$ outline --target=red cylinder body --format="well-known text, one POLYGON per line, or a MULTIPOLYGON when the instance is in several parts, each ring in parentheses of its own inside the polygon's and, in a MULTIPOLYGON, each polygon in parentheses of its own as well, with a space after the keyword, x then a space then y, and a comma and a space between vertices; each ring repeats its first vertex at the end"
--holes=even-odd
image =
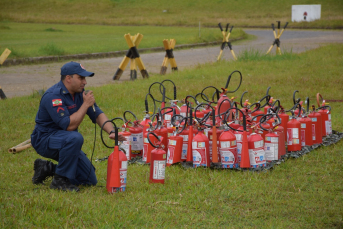
POLYGON ((310 118, 306 117, 302 117, 299 121, 301 124, 301 146, 312 146, 313 144, 312 124, 312 120, 310 118))
POLYGON ((183 143, 181 157, 181 161, 186 161, 187 157, 188 143, 189 128, 187 127, 178 135, 183 138, 183 143))
POLYGON ((262 136, 258 134, 254 133, 253 133, 249 135, 248 140, 248 144, 250 163, 250 167, 253 168, 262 167, 266 166, 265 154, 264 147, 264 142, 262 136))
POLYGON ((295 119, 292 119, 288 122, 287 127, 287 143, 288 147, 287 150, 290 151, 299 151, 301 150, 300 133, 301 126, 300 122, 295 119))
POLYGON ((126 187, 127 177, 127 158, 125 154, 121 151, 119 151, 118 146, 115 146, 116 149, 112 152, 108 159, 107 174, 107 178, 106 187, 108 192, 111 193, 121 192, 125 191, 126 187))
POLYGON ((131 160, 133 157, 131 150, 131 142, 132 140, 131 133, 125 130, 125 128, 123 128, 123 132, 119 132, 118 134, 123 136, 126 137, 126 141, 123 141, 121 145, 120 146, 125 152, 123 153, 127 156, 127 160, 131 160))
POLYGON ((279 158, 279 135, 273 132, 272 132, 265 134, 265 140, 264 149, 265 153, 266 161, 271 161, 278 160, 279 158))
MULTIPOLYGON (((241 160, 241 156, 243 140, 243 133, 244 132, 239 131, 235 131, 234 133, 236 138, 237 148, 237 152, 238 162, 240 165, 241 160)), ((243 127, 242 126, 238 128, 238 130, 242 130, 243 131, 243 127)), ((251 135, 249 134, 251 133, 247 131, 247 136, 251 135)))
POLYGON ((142 156, 143 148, 143 128, 137 123, 135 123, 134 126, 130 127, 129 126, 129 131, 131 134, 132 141, 131 142, 131 149, 132 157, 141 156, 142 156))
POLYGON ((312 134, 313 144, 321 144, 322 142, 322 122, 321 118, 322 118, 320 113, 314 111, 308 115, 309 119, 310 117, 312 121, 312 134))
MULTIPOLYGON (((265 139, 265 135, 270 132, 262 129, 259 131, 259 132, 262 137, 262 139, 265 139)), ((262 127, 266 129, 270 129, 271 127, 271 126, 268 122, 266 123, 261 124, 262 127)))
MULTIPOLYGON (((165 182, 165 177, 166 157, 166 151, 157 148, 151 151, 150 175, 149 182, 152 183, 159 183, 164 184, 165 182)), ((151 134, 149 137, 150 138, 151 134)))
POLYGON ((267 114, 268 113, 268 109, 272 107, 270 105, 266 105, 264 108, 264 114, 267 114))
POLYGON ((202 131, 198 131, 198 133, 193 137, 192 144, 193 165, 194 168, 202 166, 203 167, 209 167, 210 165, 209 143, 209 141, 202 131))
POLYGON ((264 112, 260 110, 258 110, 256 111, 251 114, 252 116, 252 122, 254 123, 258 123, 260 120, 262 116, 260 116, 256 118, 253 117, 260 115, 265 113, 264 112))
POLYGON ((322 109, 317 112, 320 113, 322 118, 322 137, 324 137, 332 134, 332 129, 331 116, 331 112, 329 110, 325 109, 322 109))
MULTIPOLYGON (((229 101, 228 101, 224 99, 228 99, 228 98, 224 93, 219 99, 217 103, 217 106, 215 110, 215 114, 217 117, 217 115, 225 112, 232 107, 231 106, 231 105, 229 101), (219 105, 220 107, 220 112, 219 109, 219 105)), ((228 120, 231 120, 231 115, 227 116, 229 117, 228 120)), ((225 118, 224 117, 224 115, 222 115, 221 119, 225 118)))
MULTIPOLYGON (((287 124, 289 120, 289 114, 288 116, 285 112, 281 112, 278 114, 281 120, 281 126, 283 127, 284 131, 287 130, 287 124)), ((284 134, 285 139, 283 140, 286 141, 287 141, 287 136, 288 135, 284 134)))
POLYGON ((141 127, 142 125, 143 131, 143 137, 144 135, 147 131, 147 130, 150 126, 149 123, 151 122, 150 117, 149 115, 146 115, 142 121, 140 123, 141 127))
MULTIPOLYGON (((151 159, 151 153, 154 148, 149 142, 147 138, 147 136, 149 132, 146 132, 144 135, 144 140, 143 151, 142 158, 143 162, 148 163, 146 164, 150 163, 151 159)), ((154 135, 150 134, 149 137, 152 143, 154 143, 158 140, 157 139, 154 135)))
POLYGON ((169 139, 168 149, 167 156, 167 166, 169 166, 173 164, 181 162, 181 158, 183 142, 183 137, 179 136, 170 136, 169 139))
POLYGON ((164 149, 167 149, 168 147, 168 132, 167 127, 166 129, 163 125, 159 127, 155 130, 154 129, 154 133, 158 136, 163 137, 162 143, 164 147, 164 149))
POLYGON ((183 104, 180 109, 180 115, 184 117, 187 117, 188 115, 187 109, 187 105, 185 104, 183 104))
POLYGON ((280 125, 281 126, 277 126, 274 130, 274 133, 279 136, 278 142, 279 140, 278 151, 278 159, 281 159, 282 156, 286 154, 286 150, 285 135, 284 128, 280 125))
POLYGON ((225 131, 220 135, 219 140, 219 151, 221 159, 221 162, 222 168, 237 168, 239 167, 238 160, 237 149, 236 136, 230 131, 225 131))
MULTIPOLYGON (((206 137, 207 136, 209 140, 209 146, 210 160, 212 163, 212 143, 213 135, 212 137, 213 133, 212 128, 210 129, 206 132, 205 133, 206 137)), ((219 138, 220 136, 223 132, 224 131, 217 128, 216 130, 217 140, 217 146, 218 158, 218 162, 220 162, 219 145, 219 138)))

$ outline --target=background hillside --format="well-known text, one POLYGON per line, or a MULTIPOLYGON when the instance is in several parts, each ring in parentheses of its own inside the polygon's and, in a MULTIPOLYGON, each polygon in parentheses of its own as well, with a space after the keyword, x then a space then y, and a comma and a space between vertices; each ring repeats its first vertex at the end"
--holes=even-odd
POLYGON ((0 3, 0 21, 47 23, 65 23, 88 24, 119 25, 129 25, 192 26, 198 26, 199 20, 203 26, 215 26, 220 22, 225 23, 229 22, 236 26, 243 27, 251 26, 270 27, 270 24, 276 20, 284 22, 290 22, 289 27, 305 27, 338 28, 343 26, 343 1, 339 0, 320 0, 316 1, 306 0, 282 0, 278 1, 270 0, 232 0, 228 1, 220 0, 189 0, 185 1, 181 0, 168 1, 164 0, 101 0, 97 1, 89 0, 34 0, 30 1, 24 0, 2 0, 0 3), (305 4, 321 4, 321 20, 308 23, 291 23, 291 7, 296 4, 298 5, 305 4))

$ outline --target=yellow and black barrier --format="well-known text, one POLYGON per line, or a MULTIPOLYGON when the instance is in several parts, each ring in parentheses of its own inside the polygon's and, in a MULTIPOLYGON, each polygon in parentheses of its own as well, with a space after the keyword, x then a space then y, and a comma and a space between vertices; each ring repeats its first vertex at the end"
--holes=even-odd
POLYGON ((12 52, 10 50, 6 48, 2 54, 1 53, 0 60, 0 64, 1 66, 10 54, 12 52))
POLYGON ((176 42, 176 40, 171 38, 169 42, 166 38, 164 41, 163 39, 163 44, 166 51, 166 54, 163 61, 160 73, 162 75, 166 74, 167 69, 168 65, 169 62, 173 71, 178 70, 178 68, 174 57, 173 50, 175 46, 176 42))
POLYGON ((228 33, 229 23, 226 26, 226 30, 224 31, 221 25, 221 23, 218 24, 218 25, 222 33, 223 37, 223 39, 220 52, 218 57, 217 60, 218 61, 220 60, 224 49, 227 44, 229 48, 232 55, 235 60, 237 60, 237 59, 234 52, 232 48, 231 41, 230 43, 229 38, 231 34, 233 27, 233 25, 231 28, 229 32, 228 33))
POLYGON ((143 37, 143 35, 138 33, 134 37, 129 34, 125 34, 124 37, 129 47, 129 49, 126 54, 126 55, 119 66, 119 67, 113 77, 113 80, 119 80, 122 74, 131 59, 130 70, 130 76, 131 80, 137 79, 136 66, 137 65, 144 79, 149 77, 147 70, 146 70, 144 65, 138 52, 137 48, 143 37))
POLYGON ((267 54, 271 51, 275 44, 277 46, 276 50, 276 54, 280 54, 281 56, 280 42, 280 38, 286 28, 288 24, 288 23, 287 21, 283 29, 280 32, 280 25, 281 27, 280 21, 276 21, 278 22, 278 29, 276 34, 275 29, 273 22, 272 25, 271 23, 272 27, 274 36, 275 39, 273 43, 268 50, 266 54, 267 54))

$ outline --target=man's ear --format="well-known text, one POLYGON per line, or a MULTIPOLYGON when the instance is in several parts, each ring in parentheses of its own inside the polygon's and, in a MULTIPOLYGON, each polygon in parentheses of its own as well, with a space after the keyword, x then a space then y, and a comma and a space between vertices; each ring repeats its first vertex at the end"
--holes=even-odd
POLYGON ((66 81, 69 82, 70 82, 73 77, 73 75, 66 75, 66 81))

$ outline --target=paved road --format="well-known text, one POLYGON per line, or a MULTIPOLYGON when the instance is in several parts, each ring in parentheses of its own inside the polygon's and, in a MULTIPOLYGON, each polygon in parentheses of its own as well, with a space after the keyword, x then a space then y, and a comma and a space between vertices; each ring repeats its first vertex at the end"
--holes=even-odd
MULTIPOLYGON (((64 63, 51 63, 45 64, 4 67, 0 68, 0 85, 8 98, 18 96, 29 95, 38 90, 46 89, 60 80, 60 68, 64 63)), ((291 51, 297 53, 312 49, 317 48, 328 43, 343 43, 343 31, 325 31, 291 30, 286 30, 280 38, 282 51, 291 51)), ((96 73, 95 77, 87 79, 88 85, 95 86, 100 86, 106 84, 119 83, 111 79, 117 69, 123 58, 121 56, 112 58, 85 60, 80 61, 87 69, 96 73)), ((197 65, 209 62, 215 62, 220 50, 219 46, 213 46, 183 50, 175 50, 174 55, 180 71, 197 65)), ((233 43, 233 50, 238 57, 242 51, 252 49, 266 52, 274 40, 272 29, 267 30, 245 29, 246 33, 256 36, 256 39, 251 41, 241 41, 237 43, 233 43)), ((159 73, 160 69, 165 53, 160 51, 159 53, 142 54, 141 57, 149 73, 159 73)), ((233 59, 229 50, 224 50, 222 59, 233 59)), ((122 75, 121 80, 129 80, 129 66, 122 75)), ((169 67, 167 73, 171 73, 169 67)), ((139 72, 138 78, 142 78, 139 72)), ((275 52, 275 46, 272 51, 275 52)))

